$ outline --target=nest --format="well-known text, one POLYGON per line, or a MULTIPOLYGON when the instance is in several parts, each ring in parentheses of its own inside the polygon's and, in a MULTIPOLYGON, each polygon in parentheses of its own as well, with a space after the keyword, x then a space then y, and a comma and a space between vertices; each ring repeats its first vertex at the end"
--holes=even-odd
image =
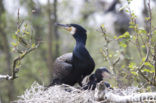
POLYGON ((149 100, 149 98, 151 98, 156 101, 156 92, 150 93, 141 93, 139 92, 139 88, 134 87, 130 87, 126 89, 115 89, 111 90, 107 88, 99 87, 104 85, 103 84, 102 82, 102 85, 99 84, 95 90, 96 91, 88 90, 82 90, 68 85, 62 84, 64 85, 56 85, 49 88, 45 90, 45 88, 44 86, 39 84, 36 82, 34 82, 31 87, 24 92, 25 93, 17 98, 19 99, 11 102, 12 103, 126 103, 143 102, 149 100))

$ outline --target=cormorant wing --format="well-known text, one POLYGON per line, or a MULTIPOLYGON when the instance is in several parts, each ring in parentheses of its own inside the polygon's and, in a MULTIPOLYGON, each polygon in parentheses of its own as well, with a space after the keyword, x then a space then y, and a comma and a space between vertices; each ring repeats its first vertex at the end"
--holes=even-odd
POLYGON ((57 79, 61 80, 66 77, 71 73, 72 69, 72 55, 74 54, 70 53, 67 53, 57 58, 54 63, 53 72, 53 79, 57 79))

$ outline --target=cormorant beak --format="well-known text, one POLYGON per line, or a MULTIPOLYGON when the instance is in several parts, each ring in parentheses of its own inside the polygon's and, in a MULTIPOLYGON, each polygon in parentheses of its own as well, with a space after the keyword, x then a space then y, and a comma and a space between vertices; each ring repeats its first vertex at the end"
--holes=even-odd
POLYGON ((72 31, 72 27, 70 25, 66 24, 62 24, 56 23, 56 27, 57 26, 61 27, 70 32, 72 31))
POLYGON ((109 79, 111 75, 111 74, 107 72, 103 72, 102 74, 103 78, 109 79))
POLYGON ((56 23, 56 25, 63 28, 68 31, 73 35, 75 34, 76 30, 76 28, 68 24, 62 24, 56 23))

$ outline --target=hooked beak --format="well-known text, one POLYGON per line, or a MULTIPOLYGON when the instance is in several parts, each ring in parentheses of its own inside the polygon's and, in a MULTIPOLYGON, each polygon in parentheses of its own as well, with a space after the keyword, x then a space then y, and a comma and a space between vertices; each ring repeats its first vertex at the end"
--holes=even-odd
POLYGON ((61 27, 70 32, 72 31, 72 27, 70 25, 66 24, 55 23, 57 24, 54 25, 61 27))
POLYGON ((68 27, 68 25, 66 24, 55 23, 56 26, 63 27, 68 27))

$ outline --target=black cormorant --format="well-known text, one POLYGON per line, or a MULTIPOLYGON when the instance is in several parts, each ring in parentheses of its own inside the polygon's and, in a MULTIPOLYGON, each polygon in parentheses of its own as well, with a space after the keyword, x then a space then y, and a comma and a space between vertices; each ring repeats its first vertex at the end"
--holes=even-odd
POLYGON ((80 86, 82 86, 82 81, 85 76, 91 74, 94 69, 95 65, 94 60, 93 60, 85 46, 87 37, 86 31, 82 26, 75 24, 65 24, 67 25, 61 24, 56 24, 61 27, 62 27, 71 33, 75 40, 76 40, 76 44, 72 53, 70 53, 64 54, 64 55, 57 58, 54 64, 53 71, 53 76, 51 84, 48 86, 51 86, 57 84, 67 84, 72 86, 73 85, 76 83, 79 83, 80 86))
MULTIPOLYGON (((101 68, 96 69, 95 73, 89 76, 89 80, 87 84, 87 85, 84 86, 83 89, 86 90, 88 89, 95 90, 97 83, 98 83, 104 79, 109 78, 110 74, 111 74, 105 67, 101 67, 101 68)), ((104 82, 106 87, 109 88, 111 88, 109 83, 105 82, 104 82)))
POLYGON ((110 6, 105 12, 106 13, 112 12, 115 18, 114 25, 115 32, 117 33, 117 36, 119 36, 123 34, 127 31, 129 31, 130 33, 131 29, 129 29, 129 25, 130 19, 128 15, 123 11, 125 10, 119 10, 121 11, 117 10, 116 9, 117 4, 120 4, 121 7, 121 3, 120 0, 114 0, 110 6))

